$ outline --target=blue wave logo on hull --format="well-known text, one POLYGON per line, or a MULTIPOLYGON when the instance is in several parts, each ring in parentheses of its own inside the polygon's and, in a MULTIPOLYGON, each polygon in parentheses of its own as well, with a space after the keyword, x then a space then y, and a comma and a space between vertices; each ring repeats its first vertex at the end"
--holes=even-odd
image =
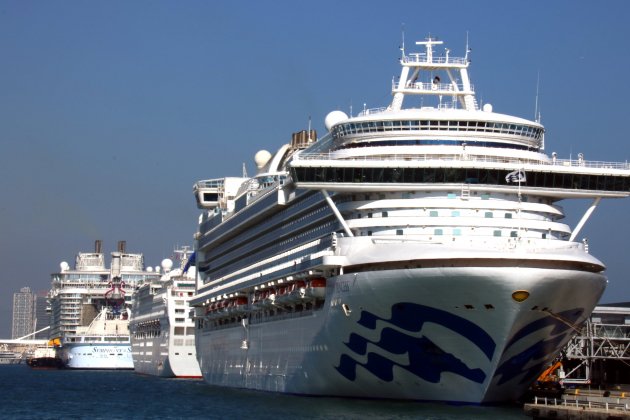
POLYGON ((584 313, 584 308, 576 308, 548 316, 532 322, 519 330, 510 340, 503 353, 507 352, 512 346, 531 334, 546 328, 553 327, 545 339, 539 340, 524 350, 501 363, 494 376, 500 378, 496 385, 501 385, 522 374, 519 384, 529 384, 542 372, 549 361, 549 357, 554 355, 568 339, 568 335, 578 328, 576 323, 584 313))
POLYGON ((358 324, 375 331, 379 320, 386 325, 381 329, 379 341, 372 341, 356 333, 352 333, 345 344, 355 354, 368 359, 364 364, 356 360, 349 354, 342 354, 337 371, 352 382, 356 379, 356 366, 361 366, 383 381, 393 381, 393 367, 397 366, 431 383, 439 383, 442 372, 451 372, 478 383, 482 383, 488 375, 479 368, 470 369, 459 359, 452 354, 445 351, 425 336, 418 337, 399 331, 400 329, 414 333, 420 332, 425 323, 433 323, 449 329, 458 335, 467 339, 475 346, 491 361, 496 345, 492 338, 480 327, 466 319, 448 312, 426 306, 405 302, 392 305, 392 315, 390 319, 381 318, 367 311, 362 311, 358 324), (396 362, 380 354, 368 351, 369 343, 389 353, 397 355, 408 355, 409 364, 404 365, 396 362), (387 324, 397 327, 398 329, 390 328, 387 324))

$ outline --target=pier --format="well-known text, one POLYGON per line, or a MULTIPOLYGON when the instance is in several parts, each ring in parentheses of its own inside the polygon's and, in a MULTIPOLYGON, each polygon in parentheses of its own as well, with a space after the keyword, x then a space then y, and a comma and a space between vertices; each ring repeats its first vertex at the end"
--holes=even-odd
POLYGON ((564 377, 560 382, 566 387, 577 385, 596 385, 603 388, 621 384, 630 384, 630 303, 621 303, 613 305, 604 305, 596 307, 591 316, 576 335, 572 338, 563 351, 564 377))
POLYGON ((606 391, 594 391, 575 389, 559 398, 545 398, 535 397, 533 402, 524 404, 524 413, 529 416, 535 419, 586 419, 590 420, 609 419, 630 419, 630 398, 626 397, 630 393, 620 391, 613 393, 606 391))
POLYGON ((44 331, 50 328, 48 325, 47 327, 16 339, 0 339, 0 350, 2 354, 0 357, 0 364, 8 364, 24 362, 37 348, 46 346, 48 344, 48 340, 44 339, 27 339, 42 331, 44 331))
POLYGON ((590 317, 562 351, 561 360, 557 365, 561 365, 562 369, 556 370, 558 383, 564 388, 563 396, 556 398, 534 397, 533 401, 524 404, 524 413, 532 418, 541 419, 630 419, 630 303, 620 303, 612 305, 597 306, 590 317))

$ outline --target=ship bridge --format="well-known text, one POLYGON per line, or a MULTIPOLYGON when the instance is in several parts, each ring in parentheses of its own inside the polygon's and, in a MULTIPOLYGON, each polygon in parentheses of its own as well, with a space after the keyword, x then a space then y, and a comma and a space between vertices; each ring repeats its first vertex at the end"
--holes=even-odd
POLYGON ((416 45, 421 45, 425 47, 426 52, 406 54, 403 42, 402 55, 400 62, 402 67, 400 77, 392 82, 392 89, 393 99, 390 107, 393 111, 402 109, 403 101, 406 95, 426 95, 437 96, 441 105, 443 97, 450 97, 454 106, 458 102, 465 110, 476 110, 478 107, 473 87, 470 81, 467 70, 469 64, 468 55, 470 51, 467 46, 466 57, 450 57, 450 49, 445 49, 445 56, 434 56, 434 46, 443 44, 443 42, 430 37, 423 41, 416 42, 416 45))

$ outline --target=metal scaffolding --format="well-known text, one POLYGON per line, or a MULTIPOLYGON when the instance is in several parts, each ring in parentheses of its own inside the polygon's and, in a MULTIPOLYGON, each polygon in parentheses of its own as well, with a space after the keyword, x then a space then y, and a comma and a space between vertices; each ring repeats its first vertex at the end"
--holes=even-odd
POLYGON ((568 361, 575 360, 579 363, 564 375, 563 384, 590 384, 593 378, 593 366, 597 361, 616 360, 630 366, 630 307, 618 306, 598 306, 582 328, 580 332, 573 337, 564 349, 564 359, 568 361))

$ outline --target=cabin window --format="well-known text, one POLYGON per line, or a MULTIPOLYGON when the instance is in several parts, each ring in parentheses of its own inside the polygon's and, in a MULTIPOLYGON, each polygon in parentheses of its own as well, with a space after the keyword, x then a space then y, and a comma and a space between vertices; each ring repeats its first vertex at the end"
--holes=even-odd
POLYGON ((495 237, 499 237, 502 236, 502 231, 500 230, 494 230, 494 235, 495 237))
POLYGON ((487 218, 493 218, 493 213, 491 212, 485 212, 484 217, 487 218))

